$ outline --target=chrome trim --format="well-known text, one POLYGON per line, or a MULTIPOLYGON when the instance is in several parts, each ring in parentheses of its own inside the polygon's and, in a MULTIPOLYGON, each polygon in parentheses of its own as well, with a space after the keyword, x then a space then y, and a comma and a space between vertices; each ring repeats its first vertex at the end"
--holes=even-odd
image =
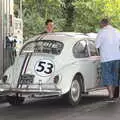
POLYGON ((9 86, 10 87, 5 87, 5 84, 3 84, 3 88, 1 85, 0 88, 0 94, 5 95, 9 95, 13 93, 15 94, 16 93, 21 93, 19 94, 23 93, 21 94, 28 96, 33 95, 41 97, 57 96, 61 96, 62 94, 62 93, 61 89, 58 89, 55 84, 46 84, 41 83, 37 84, 30 84, 28 87, 27 84, 25 88, 19 87, 21 88, 12 88, 9 86), (42 86, 46 85, 44 86, 49 85, 47 86, 53 85, 54 87, 55 88, 46 87, 46 88, 42 86), (32 86, 37 85, 37 88, 30 88, 31 86, 34 87, 32 86))
POLYGON ((44 90, 34 89, 30 89, 16 88, 11 88, 9 89, 0 89, 0 91, 6 92, 10 92, 21 93, 60 93, 62 91, 60 90, 44 90))

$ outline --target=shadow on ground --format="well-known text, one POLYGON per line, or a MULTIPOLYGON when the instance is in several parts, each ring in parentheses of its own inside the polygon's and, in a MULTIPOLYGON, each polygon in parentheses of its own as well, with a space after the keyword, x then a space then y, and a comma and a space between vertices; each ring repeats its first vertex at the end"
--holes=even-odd
MULTIPOLYGON (((45 100, 40 100, 36 99, 38 100, 32 99, 34 100, 29 100, 25 101, 25 103, 19 106, 7 106, 11 108, 15 107, 13 108, 19 108, 21 109, 26 108, 26 109, 33 108, 31 109, 36 108, 52 108, 50 107, 54 108, 58 107, 56 108, 67 108, 72 106, 68 104, 64 101, 64 100, 60 98, 60 99, 45 100)), ((103 101, 108 97, 106 96, 86 96, 82 97, 82 98, 78 106, 90 105, 91 104, 103 101)))
MULTIPOLYGON (((98 103, 102 101, 107 97, 103 96, 85 96, 87 97, 83 97, 83 98, 78 106, 74 107, 72 107, 68 105, 63 101, 61 99, 55 100, 51 100, 39 101, 41 100, 34 101, 36 100, 30 101, 26 101, 23 105, 17 106, 11 106, 7 103, 3 103, 8 105, 5 107, 0 108, 0 120, 9 120, 9 117, 12 120, 17 120, 15 119, 22 120, 20 119, 25 120, 27 119, 32 120, 36 118, 42 118, 39 120, 43 119, 47 119, 52 120, 56 118, 61 118, 61 116, 67 116, 75 113, 82 114, 83 110, 84 109, 88 108, 87 106, 98 103)), ((37 120, 39 119, 35 119, 37 120)))

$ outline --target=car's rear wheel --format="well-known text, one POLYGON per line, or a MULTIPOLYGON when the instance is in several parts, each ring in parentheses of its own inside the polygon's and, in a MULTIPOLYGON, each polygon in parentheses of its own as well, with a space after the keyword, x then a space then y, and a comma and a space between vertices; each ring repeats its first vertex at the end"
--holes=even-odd
POLYGON ((65 97, 67 101, 70 105, 74 106, 78 105, 81 99, 82 88, 81 81, 79 80, 81 80, 80 76, 77 76, 73 79, 70 90, 65 96, 65 97))
POLYGON ((7 100, 9 103, 10 104, 16 106, 14 105, 19 105, 23 104, 25 98, 24 97, 12 96, 7 96, 7 100))

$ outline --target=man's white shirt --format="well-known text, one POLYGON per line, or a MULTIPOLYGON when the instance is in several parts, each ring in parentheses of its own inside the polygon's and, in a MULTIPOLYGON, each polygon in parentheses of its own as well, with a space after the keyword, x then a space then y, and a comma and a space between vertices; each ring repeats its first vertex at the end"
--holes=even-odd
POLYGON ((114 60, 120 60, 120 32, 116 29, 110 25, 107 25, 107 26, 100 30, 100 31, 97 36, 96 43, 96 47, 100 49, 101 62, 106 62, 114 60))

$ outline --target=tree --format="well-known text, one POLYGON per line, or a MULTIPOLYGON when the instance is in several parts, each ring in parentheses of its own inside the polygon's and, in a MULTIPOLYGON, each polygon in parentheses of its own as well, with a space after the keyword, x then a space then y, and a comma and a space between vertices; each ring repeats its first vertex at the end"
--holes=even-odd
POLYGON ((14 13, 15 17, 18 17, 19 15, 19 10, 20 0, 14 0, 14 13))
POLYGON ((99 28, 99 21, 103 18, 107 18, 111 19, 113 25, 119 28, 120 30, 120 22, 119 24, 120 16, 119 18, 120 14, 120 1, 118 0, 101 0, 103 1, 99 0, 79 0, 74 2, 76 13, 75 19, 76 18, 74 23, 75 25, 74 24, 75 28, 75 31, 84 32, 97 32, 99 28))
POLYGON ((62 2, 63 2, 61 6, 63 11, 63 17, 65 17, 65 22, 63 27, 63 31, 74 31, 74 25, 73 27, 75 15, 75 11, 74 7, 75 7, 73 4, 73 2, 76 0, 62 0, 62 2))
MULTIPOLYGON (((28 38, 40 33, 40 32, 44 31, 44 22, 45 22, 47 18, 51 18, 55 22, 56 28, 55 32, 56 31, 73 31, 86 33, 89 32, 97 32, 99 29, 99 22, 102 18, 106 17, 110 19, 113 25, 120 29, 120 0, 75 0, 24 0, 23 3, 23 12, 24 32, 24 38, 28 38)), ((15 0, 15 13, 16 17, 18 13, 17 11, 18 6, 19 8, 19 1, 21 0, 15 0)))
POLYGON ((62 15, 60 8, 60 0, 55 0, 57 1, 51 0, 24 0, 23 6, 23 10, 24 26, 24 37, 25 35, 27 39, 28 38, 34 35, 44 31, 44 24, 45 26, 44 22, 49 18, 53 19, 53 20, 55 23, 57 27, 56 26, 56 30, 57 30, 61 31, 62 25, 61 26, 62 20, 62 19, 61 15, 62 17, 61 13, 62 15))

